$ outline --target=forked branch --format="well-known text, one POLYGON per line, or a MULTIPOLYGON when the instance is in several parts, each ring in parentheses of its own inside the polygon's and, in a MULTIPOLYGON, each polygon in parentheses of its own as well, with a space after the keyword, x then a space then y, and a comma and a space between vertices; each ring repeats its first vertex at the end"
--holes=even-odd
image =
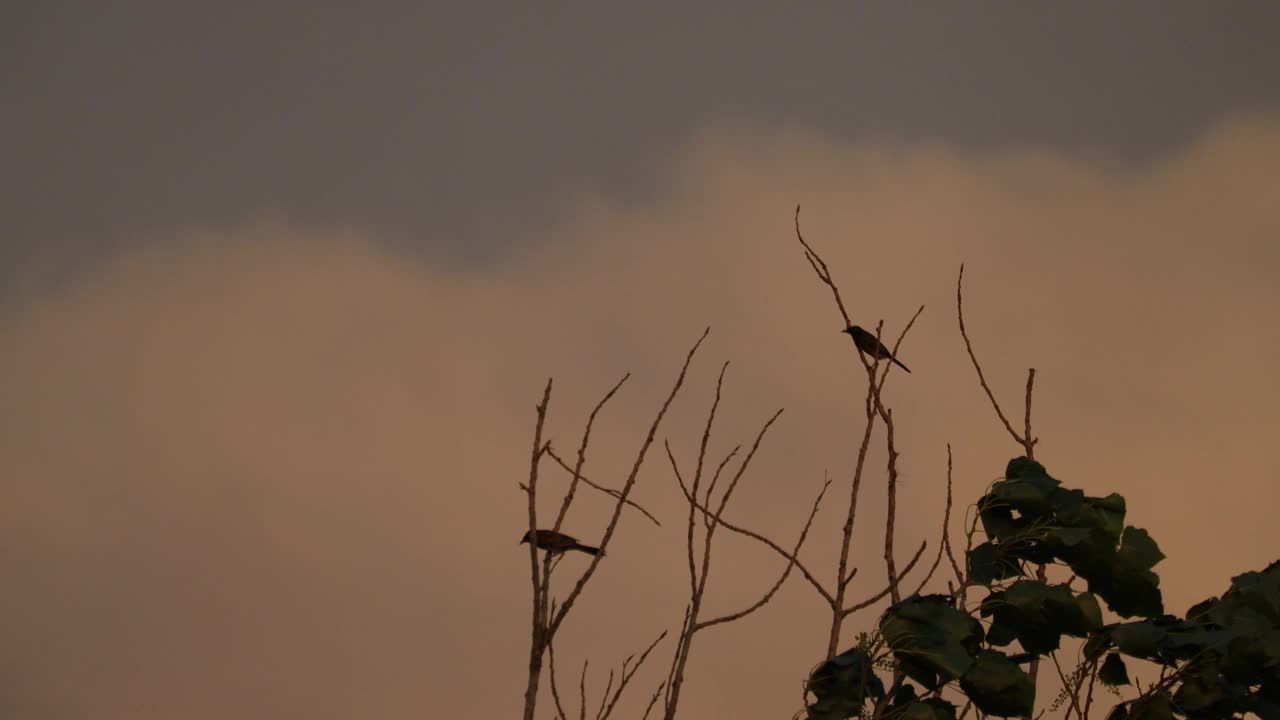
POLYGON ((1031 435, 1031 416, 1032 394, 1036 372, 1034 368, 1029 368, 1026 386, 1024 424, 1024 431, 1021 435, 1015 430, 1000 406, 986 380, 985 375, 973 349, 964 321, 962 288, 964 268, 962 263, 958 275, 956 295, 958 322, 965 346, 979 379, 981 386, 987 395, 999 419, 1015 442, 1022 446, 1027 457, 1034 460, 1034 447, 1038 440, 1031 435))

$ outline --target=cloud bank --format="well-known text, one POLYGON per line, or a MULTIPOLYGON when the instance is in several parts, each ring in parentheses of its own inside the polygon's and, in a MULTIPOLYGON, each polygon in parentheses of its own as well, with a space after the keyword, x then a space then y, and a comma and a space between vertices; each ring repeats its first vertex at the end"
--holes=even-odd
MULTIPOLYGON (((678 453, 692 454, 720 362, 731 360, 715 451, 746 441, 776 407, 787 408, 746 479, 733 516, 782 540, 796 533, 824 471, 847 478, 860 436, 858 372, 826 289, 814 279, 792 235, 792 207, 801 201, 806 237, 824 253, 858 322, 896 332, 921 303, 927 307, 901 354, 914 373, 891 380, 903 474, 899 546, 936 541, 947 442, 956 448, 956 498, 972 502, 1015 452, 974 380, 954 322, 954 275, 966 261, 966 315, 981 358, 1005 407, 1017 412, 1026 367, 1038 368, 1035 416, 1041 456, 1054 474, 1091 492, 1119 491, 1130 499, 1130 522, 1149 529, 1170 558, 1159 569, 1171 611, 1222 589, 1232 575, 1270 562, 1280 534, 1268 516, 1280 500, 1277 399, 1280 210, 1273 200, 1280 160, 1280 118, 1260 115, 1226 122, 1181 152, 1139 169, 1023 148, 974 155, 939 146, 842 146, 803 132, 724 125, 698 135, 673 157, 665 192, 643 208, 584 193, 550 232, 509 227, 519 249, 491 268, 446 271, 392 253, 359 229, 313 228, 266 216, 232 227, 174 229, 181 246, 131 251, 63 286, 7 307, 0 329, 0 450, 5 474, 0 489, 0 707, 16 718, 196 718, 509 716, 518 709, 527 647, 527 557, 519 547, 533 406, 548 375, 557 378, 549 431, 559 447, 572 448, 588 408, 625 371, 634 377, 599 422, 588 474, 618 484, 686 349, 708 324, 713 331, 664 430, 678 453)), ((680 620, 684 597, 678 491, 661 455, 651 454, 636 496, 665 521, 659 529, 632 513, 557 648, 567 667, 613 665, 680 620)), ((798 582, 748 621, 708 634, 696 648, 684 708, 691 717, 785 716, 800 707, 799 683, 826 645, 820 602, 798 582)), ((713 610, 736 608, 772 583, 777 560, 753 545, 724 537, 709 599, 713 610)), ((883 455, 877 446, 859 525, 855 596, 879 590, 883 455)), ((828 498, 806 556, 815 567, 831 564, 844 498, 828 498)), ((566 526, 585 540, 604 527, 606 505, 585 498, 566 526)), ((637 679, 634 701, 657 685, 658 663, 637 679)), ((547 488, 564 480, 548 467, 547 488)))

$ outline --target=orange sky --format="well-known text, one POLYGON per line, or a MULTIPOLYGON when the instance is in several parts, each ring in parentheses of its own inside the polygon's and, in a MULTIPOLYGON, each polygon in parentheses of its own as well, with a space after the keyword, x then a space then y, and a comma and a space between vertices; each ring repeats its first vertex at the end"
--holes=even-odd
MULTIPOLYGON (((1186 147, 1138 168, 1027 147, 980 154, 939 145, 849 145, 785 127, 714 126, 694 136, 665 174, 660 195, 643 207, 581 195, 552 230, 498 268, 449 271, 384 251, 366 229, 307 227, 277 214, 219 227, 159 230, 179 241, 126 255, 8 307, 0 320, 0 457, 6 460, 0 492, 0 640, 10 664, 0 672, 0 706, 21 708, 24 718, 510 717, 519 709, 529 635, 523 480, 535 405, 547 376, 557 378, 548 429, 557 447, 570 452, 590 405, 626 371, 634 377, 598 422, 588 476, 618 485, 686 349, 707 324, 713 329, 661 434, 689 459, 722 361, 731 360, 714 452, 748 440, 775 408, 787 408, 748 475, 730 516, 789 544, 826 469, 838 478, 804 555, 811 567, 831 567, 861 423, 860 372, 825 288, 814 279, 791 234, 792 208, 801 202, 806 235, 828 260, 857 322, 898 330, 920 303, 928 306, 900 353, 914 374, 891 379, 902 474, 899 546, 936 541, 947 442, 955 448, 957 503, 972 502, 1017 451, 997 423, 969 367, 954 320, 955 270, 965 261, 969 330, 1000 399, 1016 414, 1027 366, 1039 369, 1035 409, 1039 459, 1067 485, 1127 495, 1130 523, 1150 530, 1169 558, 1158 567, 1170 612, 1224 589, 1233 575, 1274 561, 1280 533, 1270 517, 1280 501, 1278 312, 1280 117, 1253 114, 1224 122, 1186 147)), ((609 555, 564 629, 557 656, 569 668, 590 656, 597 694, 605 671, 679 621, 686 593, 678 490, 660 452, 653 453, 634 496, 664 520, 660 529, 629 512, 609 555)), ((794 579, 768 607, 742 623, 708 631, 695 648, 683 708, 686 717, 788 717, 801 706, 800 682, 825 648, 823 604, 794 579)), ((718 549, 709 612, 738 607, 772 582, 781 565, 771 553, 726 535, 718 549)), ((855 597, 880 589, 884 450, 876 443, 857 536, 855 597)), ((608 506, 590 495, 574 508, 565 529, 589 542, 602 530, 608 506)), ((665 643, 636 680, 633 702, 652 691, 670 655, 665 643)), ((849 623, 847 639, 876 619, 863 613, 849 623)), ((544 488, 564 480, 548 466, 544 488)))

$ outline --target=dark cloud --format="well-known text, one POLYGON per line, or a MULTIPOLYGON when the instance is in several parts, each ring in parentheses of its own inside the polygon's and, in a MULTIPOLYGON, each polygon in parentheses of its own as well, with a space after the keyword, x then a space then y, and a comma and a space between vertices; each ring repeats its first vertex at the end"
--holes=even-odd
POLYGON ((0 264, 20 270, 0 274, 6 286, 40 268, 53 280, 120 247, 164 240, 141 232, 192 222, 224 224, 273 207, 306 224, 359 226, 400 250, 442 262, 493 262, 562 214, 565 194, 587 188, 642 206, 661 194, 660 169, 689 132, 727 118, 810 128, 841 141, 935 141, 971 149, 1030 144, 1143 161, 1187 141, 1226 113, 1275 105, 1280 96, 1279 8, 1271 2, 1235 3, 1229 12, 1197 2, 1069 3, 1047 8, 1007 2, 928 9, 891 3, 842 4, 782 12, 775 3, 650 4, 621 13, 606 7, 532 8, 520 4, 276 2, 242 6, 146 1, 122 4, 9 2, 0 19, 0 146, 7 170, 0 183, 0 264))

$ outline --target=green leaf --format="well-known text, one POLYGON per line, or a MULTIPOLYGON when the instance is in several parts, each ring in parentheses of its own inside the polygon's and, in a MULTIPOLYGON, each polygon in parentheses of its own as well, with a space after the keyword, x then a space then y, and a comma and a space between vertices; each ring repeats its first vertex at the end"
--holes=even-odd
POLYGON ((1156 659, 1161 643, 1166 639, 1167 633, 1150 621, 1140 621, 1136 622, 1120 624, 1111 629, 1111 639, 1119 650, 1130 656, 1151 660, 1156 659))
POLYGON ((921 701, 914 701, 904 705, 900 711, 888 715, 893 720, 956 720, 956 707, 951 703, 939 698, 931 698, 921 701))
POLYGON ((865 651, 859 648, 853 648, 822 663, 811 674, 806 686, 808 692, 813 694, 816 700, 806 708, 809 720, 842 720, 859 714, 868 698, 880 699, 886 695, 882 680, 874 673, 872 661, 865 651))
POLYGON ((1097 536, 1064 556, 1074 571, 1088 582, 1089 588, 1106 602, 1111 610, 1124 617, 1156 617, 1164 612, 1158 576, 1149 569, 1164 557, 1146 531, 1130 527, 1125 530, 1121 546, 1118 550, 1101 543, 1097 536))
POLYGON ((993 618, 986 637, 989 643, 996 646, 1004 646, 1016 638, 1028 653, 1041 654, 1053 651, 1059 647, 1062 634, 1084 637, 1101 626, 1101 610, 1095 598, 1089 593, 1075 594, 1068 584, 1049 585, 1038 580, 1018 580, 1005 590, 992 592, 980 605, 981 616, 993 618))
POLYGON ((989 586, 993 583, 1011 577, 1016 577, 1022 572, 1017 562, 1004 558, 999 548, 993 542, 986 542, 974 548, 968 556, 969 573, 974 582, 982 585, 989 586))
POLYGON ((1119 560, 1135 568, 1149 570, 1166 557, 1159 549, 1157 545, 1146 530, 1134 527, 1129 527, 1124 532, 1122 539, 1122 544, 1118 552, 1119 560))
POLYGON ((968 670, 983 638, 983 628, 977 620, 950 605, 950 597, 943 595, 912 596, 888 608, 881 617, 879 626, 882 635, 901 664, 902 671, 932 691, 941 682, 947 682, 960 676, 968 670))
POLYGON ((1030 676, 1004 654, 990 650, 983 650, 978 655, 972 667, 960 679, 961 688, 978 709, 987 714, 1002 717, 1029 715, 1033 710, 1035 689, 1030 676))
POLYGON ((1107 650, 1114 646, 1114 644, 1111 638, 1110 628, 1105 628, 1090 634, 1083 649, 1084 654, 1086 659, 1091 660, 1097 659, 1107 650))
POLYGON ((1229 711, 1225 706, 1248 697, 1248 688, 1244 686, 1233 686, 1222 678, 1220 663, 1215 661, 1199 662, 1185 668, 1180 676, 1181 682, 1174 696, 1175 703, 1183 714, 1232 716, 1237 713, 1229 711), (1214 706, 1218 706, 1223 712, 1214 712, 1214 706))
POLYGON ((1029 477, 1047 477, 1047 473, 1043 465, 1025 456, 1021 456, 1010 460, 1007 464, 1005 475, 1006 479, 1019 479, 1029 477))
POLYGON ((1077 594, 1072 592, 1068 584, 1054 586, 1055 592, 1046 599, 1044 611, 1049 620, 1057 626, 1063 633, 1078 637, 1085 637, 1102 626, 1102 618, 1101 609, 1093 593, 1086 592, 1077 594))
POLYGON ((1107 655, 1098 672, 1098 678, 1104 683, 1111 686, 1121 686, 1130 684, 1125 663, 1119 654, 1113 652, 1107 655))
POLYGON ((1104 498, 1090 497, 1077 489, 1060 488, 1052 497, 1051 501, 1057 521, 1063 526, 1088 530, 1098 530, 1113 546, 1121 536, 1126 509, 1126 503, 1124 497, 1114 493, 1104 498))
POLYGON ((997 540, 1002 540, 1016 535, 1022 532, 1029 524, 1025 518, 1015 518, 1011 506, 1006 502, 990 494, 980 499, 977 505, 984 532, 990 538, 997 540))
POLYGON ((1168 694, 1161 691, 1135 701, 1129 708, 1129 720, 1173 720, 1173 711, 1168 694))
POLYGON ((1033 580, 1020 580, 1010 585, 1006 591, 992 593, 983 602, 980 609, 983 616, 990 616, 994 619, 988 633, 988 641, 996 645, 1008 644, 990 639, 992 635, 1001 641, 1010 636, 1015 637, 1026 651, 1037 653, 1050 652, 1058 648, 1061 634, 1043 614, 1044 605, 1050 591, 1045 583, 1033 580))

